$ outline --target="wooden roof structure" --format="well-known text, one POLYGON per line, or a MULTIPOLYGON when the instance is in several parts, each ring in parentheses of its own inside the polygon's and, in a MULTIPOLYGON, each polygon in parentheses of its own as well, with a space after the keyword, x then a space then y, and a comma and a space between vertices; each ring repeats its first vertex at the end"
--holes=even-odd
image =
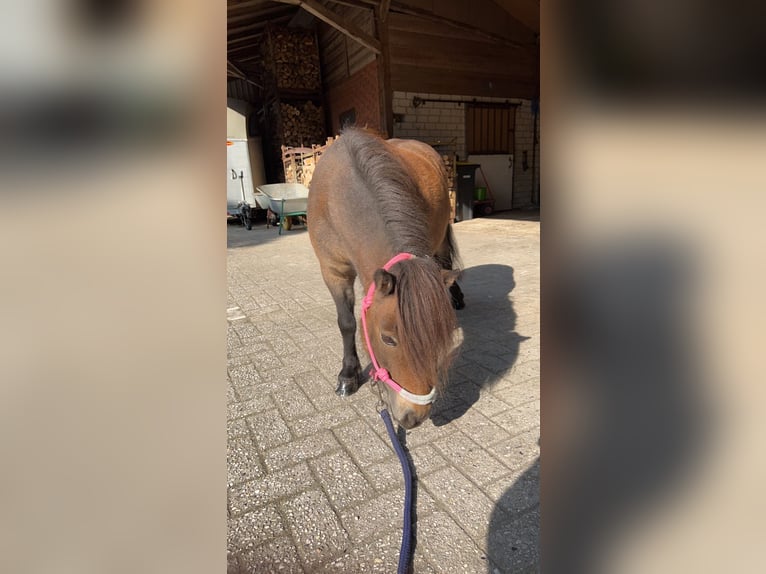
MULTIPOLYGON (((327 51, 342 51, 337 47, 339 36, 344 45, 342 58, 364 63, 377 58, 383 106, 390 108, 391 92, 400 91, 532 99, 539 96, 539 0, 228 0, 227 66, 229 79, 237 78, 246 82, 256 93, 259 89, 258 68, 264 36, 269 25, 318 29, 321 49, 327 47, 323 56, 324 79, 328 87, 341 80, 336 66, 327 66, 327 51), (328 38, 333 40, 334 46, 328 45, 328 38)), ((349 75, 354 69, 354 61, 345 65, 349 75)))

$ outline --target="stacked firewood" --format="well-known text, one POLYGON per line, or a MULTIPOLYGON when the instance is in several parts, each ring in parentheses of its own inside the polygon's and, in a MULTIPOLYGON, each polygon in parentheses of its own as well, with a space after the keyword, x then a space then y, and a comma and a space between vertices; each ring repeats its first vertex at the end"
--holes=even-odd
POLYGON ((262 45, 263 77, 265 96, 264 116, 262 120, 262 130, 266 137, 265 156, 269 178, 276 179, 295 177, 299 174, 286 174, 284 164, 280 160, 282 147, 308 147, 325 140, 325 125, 318 45, 313 31, 268 25, 262 45))
POLYGON ((321 82, 319 53, 315 35, 313 31, 273 26, 269 26, 262 47, 266 88, 273 90, 290 90, 321 91, 321 82))
POLYGON ((300 103, 291 103, 281 102, 275 105, 275 113, 279 114, 281 145, 296 147, 301 146, 308 146, 325 138, 323 109, 310 101, 300 103))

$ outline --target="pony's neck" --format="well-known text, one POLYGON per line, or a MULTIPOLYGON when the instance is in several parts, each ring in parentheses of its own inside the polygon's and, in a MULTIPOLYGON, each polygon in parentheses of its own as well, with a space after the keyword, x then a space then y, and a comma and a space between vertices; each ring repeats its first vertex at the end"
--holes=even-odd
POLYGON ((392 242, 390 251, 391 251, 389 259, 394 256, 400 253, 409 253, 418 258, 424 258, 430 255, 427 244, 427 240, 423 238, 422 242, 415 243, 411 241, 403 242, 392 242))

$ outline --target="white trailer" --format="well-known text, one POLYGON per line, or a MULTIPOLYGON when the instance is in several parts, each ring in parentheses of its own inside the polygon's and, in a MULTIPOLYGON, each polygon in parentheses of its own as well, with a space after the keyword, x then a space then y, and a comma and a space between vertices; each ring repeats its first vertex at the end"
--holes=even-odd
POLYGON ((266 183, 263 164, 261 138, 255 137, 248 137, 246 115, 228 106, 227 111, 227 218, 239 218, 247 229, 251 229, 253 210, 263 208, 265 203, 262 199, 259 203, 256 187, 266 183))

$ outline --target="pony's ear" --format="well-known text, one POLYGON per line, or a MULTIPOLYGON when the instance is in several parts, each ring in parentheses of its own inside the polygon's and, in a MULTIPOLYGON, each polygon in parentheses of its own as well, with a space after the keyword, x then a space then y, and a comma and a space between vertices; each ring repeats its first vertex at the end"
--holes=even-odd
POLYGON ((462 273, 459 271, 442 269, 441 271, 443 280, 446 287, 450 287, 459 277, 462 273))
POLYGON ((395 276, 389 273, 382 268, 375 271, 374 278, 374 282, 377 290, 384 296, 392 294, 395 290, 396 280, 395 276))

